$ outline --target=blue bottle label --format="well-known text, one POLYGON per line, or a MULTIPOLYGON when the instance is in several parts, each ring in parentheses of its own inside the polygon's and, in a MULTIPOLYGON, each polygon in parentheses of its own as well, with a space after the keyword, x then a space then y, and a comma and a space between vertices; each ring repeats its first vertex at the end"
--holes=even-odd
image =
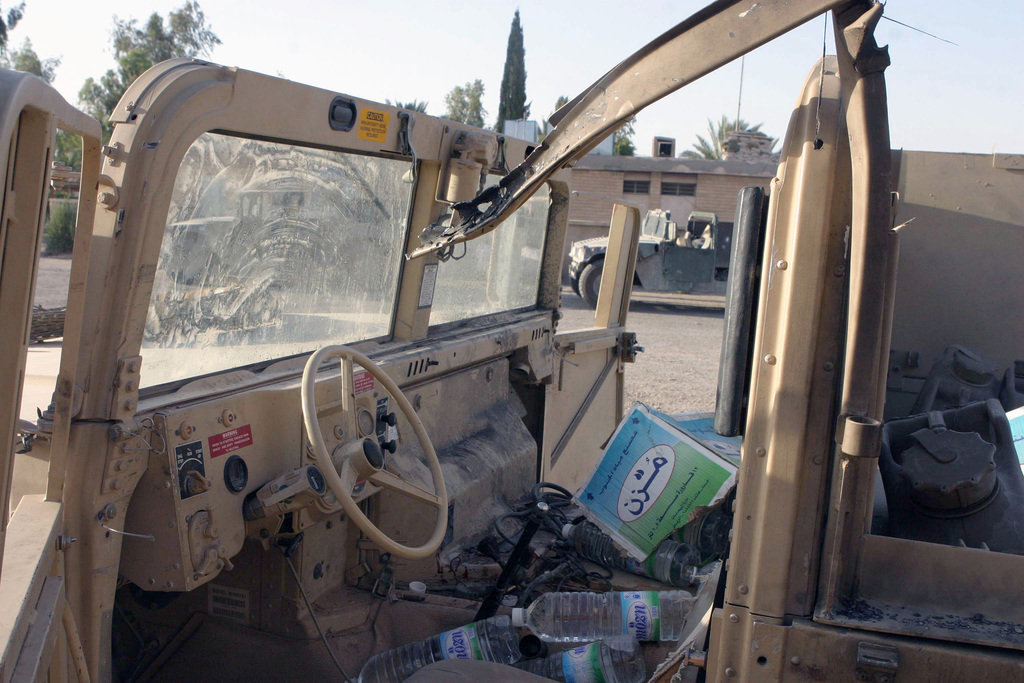
POLYGON ((482 660, 483 657, 475 627, 473 624, 442 633, 440 637, 443 657, 447 659, 473 659, 482 660))
POLYGON ((621 596, 622 634, 632 634, 638 641, 655 641, 660 640, 660 613, 659 594, 655 591, 642 591, 638 592, 624 592, 621 596))

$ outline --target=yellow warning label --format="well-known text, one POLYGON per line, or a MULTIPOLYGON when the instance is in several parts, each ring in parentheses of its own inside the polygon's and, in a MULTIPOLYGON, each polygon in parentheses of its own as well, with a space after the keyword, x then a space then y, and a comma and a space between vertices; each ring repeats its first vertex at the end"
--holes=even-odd
POLYGON ((390 113, 386 112, 364 109, 359 120, 358 125, 357 137, 362 140, 377 141, 382 142, 386 141, 390 115, 390 113))

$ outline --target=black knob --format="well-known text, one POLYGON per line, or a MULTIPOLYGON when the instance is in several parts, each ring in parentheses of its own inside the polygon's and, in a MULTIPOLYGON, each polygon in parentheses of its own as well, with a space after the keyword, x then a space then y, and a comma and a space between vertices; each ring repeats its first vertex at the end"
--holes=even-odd
POLYGON ((383 422, 389 426, 395 426, 397 422, 396 416, 397 415, 393 412, 381 416, 379 421, 383 422))
POLYGON ((382 448, 392 454, 396 452, 397 448, 397 442, 394 440, 384 442, 381 446, 382 448))

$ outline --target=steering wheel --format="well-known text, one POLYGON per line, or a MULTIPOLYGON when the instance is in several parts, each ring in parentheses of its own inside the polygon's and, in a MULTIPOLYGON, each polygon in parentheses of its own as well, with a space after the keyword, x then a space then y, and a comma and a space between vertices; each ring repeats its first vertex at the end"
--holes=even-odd
POLYGON ((313 453, 327 483, 340 501, 345 512, 367 536, 383 550, 408 559, 418 559, 430 556, 439 548, 447 529, 447 494, 439 461, 427 433, 413 407, 394 381, 366 356, 344 345, 334 345, 321 348, 308 359, 303 372, 301 387, 301 401, 304 424, 313 453), (397 474, 386 470, 383 452, 373 435, 353 440, 334 451, 339 454, 340 471, 327 449, 320 427, 315 397, 316 373, 324 360, 333 356, 342 360, 342 435, 358 435, 354 391, 353 364, 357 363, 374 377, 391 395, 408 421, 421 445, 429 467, 435 493, 431 493, 407 481, 397 474), (436 524, 430 539, 422 546, 406 546, 385 535, 362 511, 352 498, 352 488, 361 478, 437 509, 436 524))

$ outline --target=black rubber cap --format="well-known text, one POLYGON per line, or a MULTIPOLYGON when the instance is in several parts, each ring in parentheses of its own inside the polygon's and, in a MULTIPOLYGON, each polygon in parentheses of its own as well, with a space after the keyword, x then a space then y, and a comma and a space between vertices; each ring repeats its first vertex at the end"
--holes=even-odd
POLYGON ((383 468, 384 464, 384 454, 379 444, 374 439, 368 438, 363 440, 363 449, 364 455, 371 466, 378 470, 383 468))

